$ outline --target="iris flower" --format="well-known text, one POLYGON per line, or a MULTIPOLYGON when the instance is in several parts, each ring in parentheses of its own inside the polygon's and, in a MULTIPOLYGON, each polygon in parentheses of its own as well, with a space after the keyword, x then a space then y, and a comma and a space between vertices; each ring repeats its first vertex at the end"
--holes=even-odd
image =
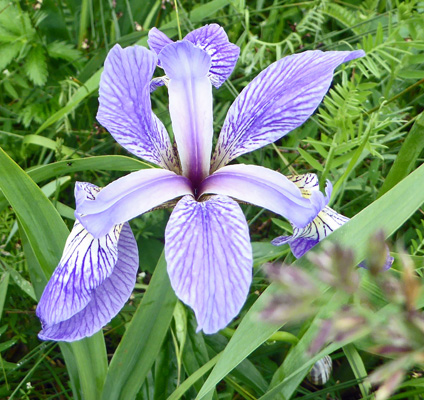
POLYGON ((69 341, 92 335, 110 321, 130 296, 138 267, 137 247, 127 221, 159 206, 176 204, 165 230, 165 254, 170 282, 178 298, 194 310, 200 331, 214 333, 226 326, 239 312, 247 297, 252 277, 252 253, 247 222, 236 200, 268 209, 286 218, 299 229, 308 225, 328 202, 329 188, 325 197, 319 190, 306 199, 295 184, 279 173, 260 166, 238 164, 226 165, 237 157, 274 142, 305 122, 321 102, 331 83, 334 69, 342 63, 363 56, 363 51, 308 51, 286 57, 274 63, 262 72, 241 92, 228 111, 215 150, 212 156, 213 122, 212 85, 219 87, 231 74, 239 55, 239 48, 229 42, 224 30, 214 23, 189 33, 182 41, 174 42, 155 28, 149 32, 149 45, 152 50, 137 46, 122 49, 118 44, 108 53, 100 84, 98 120, 127 151, 159 167, 132 172, 101 189, 81 182, 75 188, 77 221, 66 244, 63 256, 44 292, 37 309, 43 328, 39 335, 41 339, 69 341), (150 91, 163 84, 167 85, 174 146, 164 126, 151 109, 150 91), (153 73, 158 65, 167 75, 152 81, 153 73))
MULTIPOLYGON (((302 228, 293 226, 293 235, 289 236, 280 236, 274 239, 271 243, 276 246, 280 246, 288 243, 295 258, 299 258, 338 228, 348 222, 349 218, 345 217, 326 205, 311 223, 302 228)), ((319 183, 317 175, 311 173, 307 174, 287 176, 301 191, 303 196, 307 198, 311 196, 313 192, 319 191, 319 183)), ((385 264, 383 269, 390 269, 394 259, 390 255, 388 248, 387 255, 385 264)), ((365 268, 365 263, 363 262, 358 265, 365 268)))

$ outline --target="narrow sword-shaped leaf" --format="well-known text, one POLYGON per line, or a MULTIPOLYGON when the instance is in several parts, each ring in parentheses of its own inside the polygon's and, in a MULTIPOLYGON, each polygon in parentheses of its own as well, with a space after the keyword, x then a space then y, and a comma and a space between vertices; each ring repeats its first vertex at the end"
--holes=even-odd
MULTIPOLYGON (((376 229, 382 228, 388 236, 398 229, 421 205, 424 201, 424 192, 422 188, 424 184, 424 164, 407 177, 392 189, 361 212, 323 241, 333 241, 345 246, 353 246, 355 251, 355 258, 358 262, 364 258, 368 244, 369 237, 376 229), (368 224, 371 219, 374 224, 368 224)), ((269 300, 269 296, 276 290, 277 284, 271 284, 260 298, 254 304, 245 316, 214 369, 211 373, 198 396, 199 400, 205 395, 238 364, 265 341, 272 334, 281 327, 268 325, 258 322, 255 315, 263 309, 269 300)), ((314 267, 303 257, 296 261, 293 265, 300 267, 314 267)), ((322 242, 317 245, 317 250, 322 246, 322 242)))
POLYGON ((170 324, 177 299, 170 285, 166 269, 166 263, 163 254, 157 265, 149 286, 120 343, 111 361, 107 375, 101 399, 106 400, 127 400, 134 399, 141 387, 157 356, 170 324))

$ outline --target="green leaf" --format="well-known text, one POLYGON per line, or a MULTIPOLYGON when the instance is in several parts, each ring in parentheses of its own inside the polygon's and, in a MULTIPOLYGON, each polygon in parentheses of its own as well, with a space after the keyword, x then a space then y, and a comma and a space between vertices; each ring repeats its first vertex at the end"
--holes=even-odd
MULTIPOLYGON (((317 251, 322 247, 322 243, 328 241, 337 242, 343 246, 353 247, 355 251, 355 260, 359 262, 365 257, 369 237, 376 229, 381 228, 389 235, 396 231, 421 205, 424 201, 424 192, 422 188, 424 184, 424 164, 387 193, 326 238, 316 247, 317 251), (368 221, 373 221, 372 225, 368 221)), ((233 369, 252 352, 268 339, 275 332, 282 327, 279 326, 267 325, 257 320, 257 314, 268 304, 270 297, 277 288, 277 284, 271 284, 253 305, 245 316, 201 390, 198 396, 198 400, 204 396, 233 369)), ((313 268, 305 256, 295 261, 294 266, 306 268, 313 268)))
POLYGON ((164 255, 162 254, 151 280, 149 286, 120 343, 111 361, 107 375, 102 396, 103 400, 133 400, 140 389, 158 354, 170 325, 177 299, 171 287, 167 273, 164 255))
POLYGON ((366 398, 371 390, 371 384, 368 380, 364 380, 368 375, 363 361, 356 348, 353 343, 351 343, 343 347, 343 350, 350 365, 355 377, 359 382, 358 384, 363 398, 366 398))
MULTIPOLYGON (((23 233, 22 241, 30 245, 29 251, 33 261, 29 266, 34 266, 38 269, 31 274, 36 275, 41 282, 37 282, 38 287, 48 279, 57 265, 62 253, 65 242, 69 232, 66 226, 54 207, 41 190, 19 166, 0 148, 0 188, 16 214, 23 233)), ((101 332, 91 337, 71 344, 61 344, 61 348, 70 372, 74 381, 80 381, 84 400, 98 400, 100 391, 103 383, 107 367, 107 356, 103 337, 101 332)), ((40 291, 35 290, 38 296, 40 291)))
POLYGON ((380 196, 384 194, 409 174, 415 165, 420 154, 424 147, 424 113, 421 113, 418 117, 407 136, 380 190, 379 195, 380 196))
POLYGON ((16 42, 12 43, 9 43, 0 45, 0 71, 3 71, 8 65, 11 62, 17 57, 22 47, 22 43, 16 42))
POLYGON ((10 273, 6 271, 1 275, 0 282, 0 322, 3 310, 7 292, 9 281, 10 273))
POLYGON ((31 49, 25 59, 24 68, 25 73, 28 77, 35 85, 42 86, 46 83, 48 75, 47 64, 46 57, 44 49, 40 46, 36 46, 31 49))
POLYGON ((47 45, 47 51, 49 56, 53 58, 58 58, 66 60, 72 62, 81 57, 80 51, 75 48, 72 44, 67 43, 63 41, 56 41, 47 45))

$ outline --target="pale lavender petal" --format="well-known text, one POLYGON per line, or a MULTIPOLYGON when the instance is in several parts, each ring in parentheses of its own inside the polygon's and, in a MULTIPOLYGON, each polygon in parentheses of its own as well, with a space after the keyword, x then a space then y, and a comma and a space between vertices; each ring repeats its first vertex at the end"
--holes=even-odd
MULTIPOLYGON (((85 259, 82 265, 77 262, 73 264, 59 264, 50 281, 37 308, 37 314, 43 323, 43 329, 38 335, 41 340, 74 341, 94 334, 107 324, 122 308, 130 296, 135 284, 139 261, 137 245, 128 223, 122 227, 117 244, 113 244, 117 253, 116 263, 111 274, 107 277, 97 286, 88 291, 78 283, 78 277, 84 282, 91 283, 99 273, 95 270, 102 267, 98 264, 94 264, 94 260, 85 259), (70 306, 68 302, 74 303, 79 296, 83 296, 84 301, 79 310, 71 315, 67 312, 70 306), (47 289, 52 281, 58 286, 52 290, 47 289), (85 272, 92 275, 84 276, 85 272), (88 302, 84 299, 88 295, 88 302), (56 310, 50 312, 51 307, 56 310)), ((81 226, 77 221, 74 228, 80 230, 81 226)), ((98 240, 92 238, 93 246, 98 240)), ((105 252, 109 251, 107 247, 103 247, 105 252)), ((112 246, 109 241, 106 246, 112 246)), ((84 235, 89 235, 86 231, 84 235)))
POLYGON ((113 226, 127 221, 177 197, 193 193, 190 180, 171 171, 160 169, 145 169, 130 174, 111 183, 101 190, 94 200, 90 199, 77 185, 75 189, 76 207, 75 215, 87 230, 96 238, 104 236, 113 226))
POLYGON ((342 63, 364 55, 364 51, 334 51, 324 52, 317 50, 288 56, 274 63, 262 72, 244 89, 231 106, 224 122, 213 158, 212 170, 216 170, 238 156, 257 149, 275 141, 304 123, 315 110, 328 90, 332 80, 334 69, 342 63))
POLYGON ((167 35, 163 33, 159 30, 154 27, 149 31, 148 36, 148 40, 147 42, 150 48, 151 49, 158 55, 165 46, 174 42, 170 39, 169 39, 167 35))
POLYGON ((221 168, 203 181, 199 191, 199 195, 207 193, 228 195, 242 201, 266 208, 274 212, 283 216, 296 226, 302 228, 311 222, 324 207, 328 203, 330 191, 328 187, 326 198, 319 190, 313 192, 310 198, 304 198, 297 186, 280 173, 259 166, 238 164, 226 166, 221 168))
POLYGON ((163 125, 152 112, 150 98, 150 81, 157 63, 157 58, 154 53, 140 46, 133 46, 122 49, 119 45, 115 45, 107 56, 99 87, 99 109, 97 115, 97 119, 126 150, 150 162, 171 170, 178 171, 178 163, 173 151, 170 139, 163 125))
POLYGON ((198 331, 203 330, 206 334, 214 333, 223 328, 238 314, 247 297, 252 277, 252 249, 250 243, 248 226, 242 211, 235 201, 225 196, 214 196, 203 202, 197 202, 190 196, 185 196, 176 206, 167 225, 165 235, 165 253, 171 285, 179 298, 194 310, 198 324, 198 331))
POLYGON ((169 98, 169 106, 173 130, 178 150, 183 175, 188 177, 196 185, 209 174, 212 145, 213 127, 212 87, 207 75, 210 65, 210 57, 206 52, 195 47, 188 40, 167 45, 158 56, 170 81, 168 86, 169 98))
POLYGON ((184 39, 190 41, 196 46, 207 52, 211 57, 211 66, 209 72, 209 76, 213 85, 218 88, 222 85, 232 72, 236 64, 240 51, 239 47, 229 42, 228 37, 223 28, 217 24, 209 24, 211 25, 206 25, 187 34, 184 39))

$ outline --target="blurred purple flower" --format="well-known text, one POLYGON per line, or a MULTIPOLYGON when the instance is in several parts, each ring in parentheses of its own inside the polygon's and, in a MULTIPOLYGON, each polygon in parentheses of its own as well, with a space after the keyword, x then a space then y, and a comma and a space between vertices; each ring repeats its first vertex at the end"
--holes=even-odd
POLYGON ((100 84, 98 120, 124 148, 135 155, 161 167, 132 173, 111 183, 93 196, 82 183, 76 186, 76 216, 78 220, 67 244, 64 255, 45 291, 36 312, 43 324, 40 338, 70 341, 91 335, 107 323, 117 313, 131 293, 130 285, 123 281, 118 268, 132 268, 131 279, 135 282, 135 242, 127 225, 127 221, 156 207, 180 197, 167 225, 165 235, 165 255, 171 284, 180 300, 194 309, 200 330, 211 334, 226 326, 239 312, 247 297, 252 277, 252 253, 247 222, 235 199, 266 208, 289 219, 300 230, 311 222, 329 199, 317 190, 305 199, 297 186, 281 174, 259 166, 238 164, 226 166, 234 158, 273 142, 305 122, 318 106, 331 84, 334 69, 342 63, 364 55, 363 51, 310 51, 286 57, 274 63, 256 77, 239 95, 229 110, 211 161, 213 125, 212 85, 219 87, 231 74, 239 54, 239 48, 229 42, 224 30, 215 23, 190 32, 182 41, 175 43, 155 28, 149 32, 149 44, 153 52, 137 45, 123 49, 117 44, 108 54, 100 84), (168 85, 169 107, 177 153, 173 148, 165 127, 151 110, 150 91, 164 84, 168 85), (164 69, 166 76, 152 81, 153 73, 157 65, 164 69))
MULTIPOLYGON (((295 258, 300 258, 308 251, 335 230, 349 221, 349 218, 345 217, 326 205, 318 214, 312 222, 302 228, 297 227, 293 225, 293 235, 289 236, 280 236, 274 239, 271 243, 276 246, 280 246, 288 243, 295 258)), ((317 175, 308 172, 308 174, 288 176, 288 178, 301 190, 303 197, 308 198, 319 191, 319 183, 317 175)), ((383 268, 385 270, 389 269, 393 262, 393 257, 390 256, 388 248, 385 246, 387 254, 385 264, 383 268)), ((359 265, 365 267, 364 262, 359 265)))

